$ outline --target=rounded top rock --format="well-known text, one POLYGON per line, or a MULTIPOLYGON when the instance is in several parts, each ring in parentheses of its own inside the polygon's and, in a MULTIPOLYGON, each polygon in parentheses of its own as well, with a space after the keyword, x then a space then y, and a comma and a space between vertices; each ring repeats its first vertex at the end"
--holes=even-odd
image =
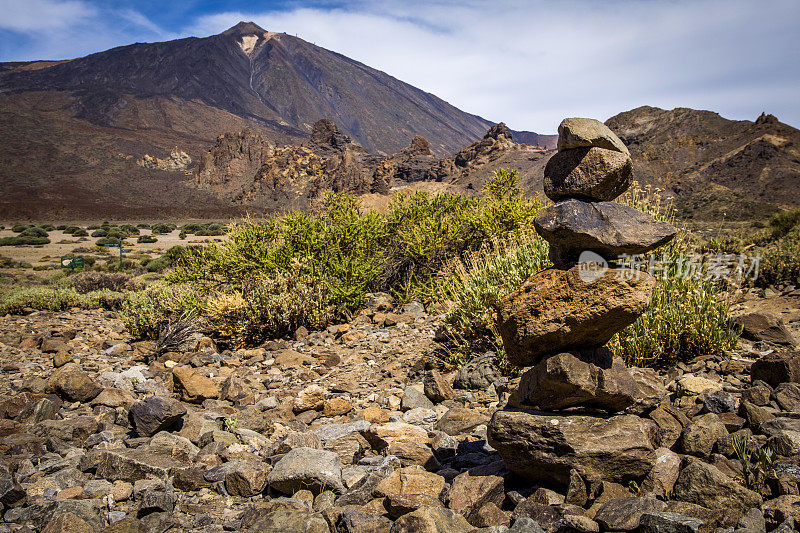
POLYGON ((558 127, 558 151, 584 147, 598 147, 617 151, 629 155, 629 151, 625 145, 613 131, 600 121, 589 118, 565 118, 558 127))

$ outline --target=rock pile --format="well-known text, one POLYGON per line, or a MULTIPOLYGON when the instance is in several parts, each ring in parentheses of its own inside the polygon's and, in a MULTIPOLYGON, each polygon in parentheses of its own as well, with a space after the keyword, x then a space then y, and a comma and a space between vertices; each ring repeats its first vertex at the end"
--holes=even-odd
POLYGON ((675 228, 633 208, 612 201, 630 187, 633 166, 627 148, 611 130, 595 119, 564 119, 559 128, 559 151, 545 167, 544 191, 556 203, 540 212, 535 221, 537 232, 549 242, 554 267, 535 274, 517 291, 508 296, 499 307, 498 325, 510 362, 527 367, 509 404, 519 408, 496 411, 489 429, 489 443, 496 448, 510 469, 533 480, 566 484, 578 483, 585 492, 584 482, 614 481, 623 482, 644 477, 652 467, 655 449, 651 442, 656 424, 637 415, 660 404, 667 392, 654 370, 631 368, 602 347, 612 336, 638 318, 650 301, 655 281, 648 273, 608 265, 603 258, 650 251, 674 238, 675 228), (571 408, 585 411, 577 416, 537 412, 528 408, 560 412, 571 408), (593 252, 594 264, 577 263, 583 252, 593 252))

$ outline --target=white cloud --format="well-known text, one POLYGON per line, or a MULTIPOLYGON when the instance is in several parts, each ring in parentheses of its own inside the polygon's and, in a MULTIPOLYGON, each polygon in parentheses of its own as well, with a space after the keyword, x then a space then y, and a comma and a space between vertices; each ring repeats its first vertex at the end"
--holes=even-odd
POLYGON ((595 2, 590 0, 465 2, 381 1, 350 3, 348 9, 297 9, 286 12, 227 12, 199 18, 186 31, 204 35, 217 33, 241 20, 253 20, 269 30, 290 33, 353 58, 435 94, 465 110, 493 120, 504 120, 514 128, 553 133, 562 116, 591 116, 603 119, 638 105, 707 108, 733 118, 753 118, 764 108, 788 122, 800 124, 800 105, 792 95, 800 91, 800 33, 794 28, 800 17, 800 2, 789 0, 754 2, 747 0, 677 0, 666 2, 642 0, 595 2))
POLYGON ((96 15, 96 9, 91 5, 79 0, 60 1, 56 0, 0 0, 0 28, 20 32, 59 29, 80 23, 96 15))

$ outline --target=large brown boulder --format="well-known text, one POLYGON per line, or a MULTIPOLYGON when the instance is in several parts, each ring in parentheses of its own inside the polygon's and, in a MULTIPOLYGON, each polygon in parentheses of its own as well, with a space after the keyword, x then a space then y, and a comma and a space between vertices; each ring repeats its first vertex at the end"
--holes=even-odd
POLYGON ((632 415, 620 415, 609 418, 586 416, 558 416, 523 410, 498 410, 494 415, 488 427, 488 443, 497 450, 509 469, 522 476, 536 482, 552 482, 565 485, 569 482, 570 470, 574 468, 586 482, 603 481, 623 482, 644 477, 653 467, 656 455, 651 440, 656 430, 654 422, 632 415))
POLYGON ((650 216, 632 207, 614 202, 587 202, 576 199, 569 199, 550 206, 540 211, 535 218, 534 223, 537 232, 550 243, 550 258, 555 264, 576 263, 583 251, 590 251, 600 255, 608 260, 612 260, 623 254, 643 254, 667 243, 676 235, 676 229, 669 223, 655 220, 650 216))
POLYGON ((759 507, 762 503, 762 497, 757 493, 747 489, 715 467, 700 460, 692 458, 687 458, 675 484, 674 495, 675 499, 701 505, 710 509, 729 509, 734 510, 742 514, 752 507, 759 507))
POLYGON ((139 436, 148 437, 154 435, 160 431, 168 429, 180 420, 186 413, 186 408, 179 402, 170 398, 162 397, 149 397, 142 401, 137 402, 129 409, 129 421, 139 436))
POLYGON ((75 363, 69 363, 56 370, 47 380, 45 388, 46 392, 58 394, 60 397, 69 401, 89 402, 97 396, 104 389, 75 363))
POLYGON ((598 408, 613 412, 620 412, 634 405, 638 402, 656 406, 668 393, 653 370, 640 369, 636 373, 619 358, 611 359, 610 355, 604 365, 601 361, 591 362, 583 360, 580 352, 558 354, 541 361, 522 375, 518 391, 520 401, 545 410, 557 410, 577 406, 598 408))
POLYGON ((598 120, 589 118, 564 118, 558 128, 558 151, 584 147, 598 147, 617 151, 629 155, 627 147, 610 128, 598 120))
POLYGON ((594 147, 583 147, 559 152, 551 157, 544 170, 544 191, 547 197, 555 201, 572 197, 579 197, 599 201, 609 201, 616 198, 627 190, 631 183, 633 172, 632 160, 628 154, 617 151, 594 147))
POLYGON ((733 319, 738 325, 742 327, 742 336, 748 339, 759 341, 763 341, 790 346, 795 346, 796 342, 792 334, 786 326, 781 317, 772 313, 760 312, 753 312, 737 316, 733 319))
POLYGON ((751 377, 752 381, 761 380, 773 387, 785 382, 800 382, 800 351, 794 351, 790 352, 774 352, 759 359, 752 364, 751 369, 751 377))
POLYGON ((196 370, 187 366, 173 368, 172 372, 175 382, 176 389, 180 392, 181 398, 185 402, 201 403, 207 399, 216 399, 219 395, 219 389, 212 379, 205 376, 196 370))
POLYGON ((498 309, 498 326, 510 363, 524 367, 535 364, 547 354, 603 345, 617 332, 634 322, 649 304, 656 281, 649 274, 622 269, 609 269, 593 280, 580 273, 577 265, 568 269, 552 268, 536 273, 524 283, 522 287, 502 300, 498 309))

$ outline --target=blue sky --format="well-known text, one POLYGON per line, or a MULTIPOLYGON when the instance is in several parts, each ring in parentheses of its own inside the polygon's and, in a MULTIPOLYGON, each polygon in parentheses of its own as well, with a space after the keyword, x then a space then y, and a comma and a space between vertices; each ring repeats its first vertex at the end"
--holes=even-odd
POLYGON ((512 127, 552 134, 563 116, 588 116, 603 119, 643 104, 665 108, 688 107, 716 111, 728 118, 753 120, 763 110, 774 114, 785 123, 800 125, 800 0, 493 0, 379 0, 263 2, 252 1, 0 0, 0 61, 70 58, 135 42, 149 42, 218 33, 241 20, 254 20, 267 30, 290 33, 363 62, 439 96, 462 109, 495 121, 503 120, 512 127))

